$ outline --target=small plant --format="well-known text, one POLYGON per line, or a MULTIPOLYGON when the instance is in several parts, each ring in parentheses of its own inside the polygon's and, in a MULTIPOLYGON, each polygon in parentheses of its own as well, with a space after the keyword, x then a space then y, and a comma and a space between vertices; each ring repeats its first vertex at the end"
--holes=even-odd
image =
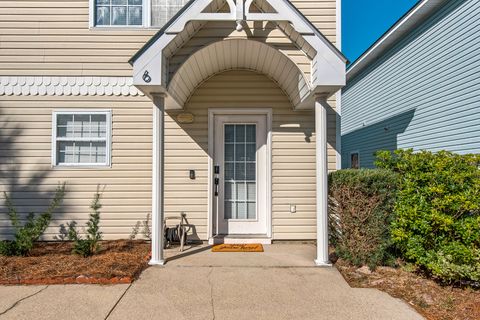
POLYGON ((81 255, 84 257, 88 257, 93 255, 97 253, 100 249, 100 245, 99 243, 102 239, 102 234, 99 230, 100 216, 100 210, 102 206, 100 202, 101 197, 101 193, 97 186, 97 191, 94 196, 94 198, 90 206, 92 212, 90 215, 89 221, 87 223, 86 238, 81 238, 78 233, 75 222, 71 222, 69 225, 69 229, 68 236, 69 240, 73 241, 74 243, 72 252, 76 254, 81 255))
POLYGON ((4 195, 6 200, 6 206, 8 210, 8 215, 15 232, 14 241, 0 241, 0 254, 10 256, 27 256, 33 248, 34 244, 44 232, 49 225, 54 211, 59 207, 63 200, 65 193, 65 182, 63 184, 57 187, 55 194, 49 206, 45 212, 37 216, 32 212, 28 214, 25 224, 22 225, 16 209, 10 197, 4 191, 4 195))
POLYGON ((135 240, 138 235, 141 226, 143 226, 141 232, 145 239, 151 240, 150 218, 150 214, 147 214, 146 219, 142 221, 137 221, 134 227, 133 228, 131 233, 129 237, 130 240, 135 240))
POLYGON ((140 228, 141 222, 139 221, 137 221, 135 225, 132 229, 132 231, 129 236, 129 240, 135 240, 138 234, 140 228))
POLYGON ((150 223, 150 219, 151 215, 149 214, 147 214, 146 218, 147 219, 142 222, 143 224, 142 233, 145 238, 149 240, 151 240, 151 234, 150 223))

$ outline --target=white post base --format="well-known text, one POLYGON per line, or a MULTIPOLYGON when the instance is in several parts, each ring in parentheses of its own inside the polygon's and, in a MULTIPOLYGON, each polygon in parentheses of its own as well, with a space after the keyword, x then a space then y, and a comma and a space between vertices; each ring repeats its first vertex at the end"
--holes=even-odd
POLYGON ((332 267, 333 265, 328 260, 327 262, 318 260, 319 259, 315 259, 314 261, 316 266, 321 267, 332 267))
POLYGON ((165 264, 165 260, 155 260, 151 259, 148 264, 154 266, 152 265, 157 265, 164 266, 165 264))

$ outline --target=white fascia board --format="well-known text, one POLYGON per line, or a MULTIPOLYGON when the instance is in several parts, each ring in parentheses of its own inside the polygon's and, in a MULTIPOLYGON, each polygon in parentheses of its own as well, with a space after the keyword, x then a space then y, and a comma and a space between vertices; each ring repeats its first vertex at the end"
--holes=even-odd
POLYGON ((133 64, 133 85, 150 85, 165 86, 165 79, 162 79, 164 66, 163 49, 174 39, 176 35, 170 34, 163 34, 160 38, 151 45, 133 64), (143 76, 146 70, 151 78, 151 81, 147 83, 144 81, 143 76))
POLYGON ((304 36, 305 40, 317 51, 314 61, 315 68, 312 68, 312 72, 316 72, 312 77, 312 87, 321 86, 344 86, 346 82, 345 71, 346 66, 342 59, 334 52, 320 39, 315 36, 304 36))

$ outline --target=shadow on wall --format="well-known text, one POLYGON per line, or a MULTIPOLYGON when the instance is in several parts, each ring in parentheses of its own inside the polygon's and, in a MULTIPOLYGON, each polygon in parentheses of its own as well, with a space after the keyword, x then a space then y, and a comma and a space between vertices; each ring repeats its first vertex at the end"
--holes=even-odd
MULTIPOLYGON (((273 114, 272 132, 275 136, 273 148, 281 149, 279 145, 293 145, 291 150, 287 150, 273 155, 273 162, 278 157, 298 156, 303 157, 310 157, 311 161, 315 162, 315 141, 313 137, 315 133, 315 118, 313 110, 305 111, 292 111, 293 107, 286 96, 275 82, 258 72, 241 70, 229 70, 216 75, 196 88, 193 95, 198 99, 189 100, 184 111, 167 111, 166 113, 180 130, 181 134, 189 137, 196 146, 186 145, 187 148, 194 149, 195 155, 202 154, 202 158, 189 165, 196 170, 198 178, 207 180, 207 158, 209 154, 208 145, 208 108, 234 108, 265 107, 272 108, 273 114), (263 89, 280 101, 275 105, 269 102, 265 103, 265 98, 260 95, 257 101, 254 95, 260 93, 250 91, 250 86, 256 86, 258 90, 263 89), (245 86, 242 79, 235 77, 237 71, 245 74, 249 73, 256 75, 260 84, 256 83, 245 86), (195 119, 193 123, 183 123, 178 121, 177 115, 184 112, 192 113, 195 119), (206 104, 203 99, 205 92, 209 93, 214 88, 215 94, 222 99, 220 103, 216 98, 212 103, 206 104), (222 87, 218 86, 217 76, 231 75, 232 82, 222 87), (295 149, 295 144, 304 141, 308 147, 295 149), (275 83, 275 90, 272 87, 271 83, 275 83), (261 83, 269 85, 262 87, 261 83), (235 92, 230 88, 236 87, 235 92), (284 100, 278 97, 283 96, 284 100)), ((327 142, 335 150, 337 149, 335 129, 336 112, 331 105, 326 105, 329 125, 327 142)), ((201 191, 201 196, 194 196, 188 201, 193 201, 202 196, 206 198, 207 194, 206 180, 191 181, 191 185, 185 183, 185 191, 194 193, 199 192, 196 184, 201 183, 206 186, 201 191)), ((167 133, 166 140, 166 156, 173 151, 168 149, 178 134, 167 133)), ((188 211, 189 202, 184 205, 188 218, 194 215, 205 214, 202 208, 201 213, 188 211)), ((289 170, 297 170, 298 163, 282 163, 283 167, 290 166, 289 170)), ((187 181, 188 171, 186 167, 183 175, 183 181, 187 181)), ((175 215, 176 213, 167 209, 166 215, 175 215)), ((181 150, 187 154, 192 150, 181 150)), ((211 150, 209 155, 213 158, 211 150)), ((194 234, 192 239, 197 238, 194 234)), ((180 151, 174 150, 177 154, 180 151)))
POLYGON ((375 158, 374 153, 379 150, 388 150, 393 151, 398 148, 398 135, 404 133, 414 117, 416 109, 412 109, 376 123, 368 124, 361 128, 343 135, 342 136, 342 169, 350 168, 351 164, 351 154, 359 152, 360 167, 365 168, 373 168, 375 158))
MULTIPOLYGON (((0 239, 10 239, 14 236, 14 231, 7 214, 5 203, 4 191, 9 195, 18 212, 20 218, 24 221, 30 211, 38 214, 44 211, 48 206, 55 193, 57 185, 49 185, 45 186, 44 181, 48 176, 49 172, 35 162, 35 157, 25 157, 22 159, 32 159, 33 161, 24 160, 21 164, 19 160, 22 152, 26 152, 26 150, 22 150, 22 140, 30 137, 23 135, 23 128, 19 123, 14 121, 0 111, 0 239)), ((54 213, 53 219, 58 219, 65 214, 63 204, 54 213)))

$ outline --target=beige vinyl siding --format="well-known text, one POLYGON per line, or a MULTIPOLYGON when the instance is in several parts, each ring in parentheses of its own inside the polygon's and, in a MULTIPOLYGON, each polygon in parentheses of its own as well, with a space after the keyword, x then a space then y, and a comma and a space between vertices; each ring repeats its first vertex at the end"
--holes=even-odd
POLYGON ((336 44, 336 0, 290 0, 291 3, 309 20, 323 33, 332 43, 336 44))
MULTIPOLYGON (((314 115, 313 111, 294 111, 288 99, 276 84, 263 75, 247 71, 228 71, 212 77, 199 87, 186 105, 185 111, 194 114, 195 120, 193 124, 180 124, 175 121, 176 112, 169 112, 166 117, 165 158, 165 194, 166 214, 176 214, 185 210, 190 221, 196 225, 199 238, 206 239, 207 235, 208 197, 208 128, 208 108, 273 108, 272 163, 272 198, 273 235, 274 239, 312 239, 316 238, 315 201, 315 142, 314 115), (197 180, 189 180, 189 169, 196 170, 197 180), (297 204, 297 212, 293 214, 289 212, 289 204, 297 204)), ((329 144, 335 146, 335 114, 329 113, 329 144)), ((334 148, 329 147, 329 170, 335 170, 336 161, 334 148)))
POLYGON ((124 30, 102 30, 98 28, 89 30, 89 0, 35 0, 15 1, 1 0, 0 5, 0 75, 60 75, 83 76, 93 75, 98 76, 131 76, 131 67, 128 63, 129 59, 157 30, 134 29, 124 30))
MULTIPOLYGON (((151 210, 151 180, 152 104, 144 97, 48 97, 16 97, 0 97, 0 192, 10 192, 14 202, 23 216, 31 211, 38 212, 46 207, 56 186, 61 182, 67 182, 67 190, 64 203, 55 215, 52 222, 45 234, 45 239, 52 239, 59 234, 59 225, 74 220, 82 227, 88 219, 90 202, 98 184, 105 186, 101 212, 102 222, 102 230, 106 239, 127 238, 137 220, 143 220, 151 210), (87 109, 112 109, 112 168, 51 168, 51 129, 52 110, 64 110, 87 109)), ((0 203, 0 235, 3 237, 11 235, 11 227, 7 217, 2 193, 0 203)))
MULTIPOLYGON (((158 30, 155 29, 134 28, 119 30, 95 28, 89 31, 88 22, 88 0, 25 0, 20 1, 8 0, 1 0, 0 5, 0 75, 40 75, 107 76, 131 76, 131 67, 128 63, 129 58, 158 30)), ((335 42, 335 0, 293 0, 292 2, 330 41, 335 42)), ((278 36, 278 29, 271 36, 273 40, 278 36)), ((284 51, 291 51, 288 47, 284 51)))

